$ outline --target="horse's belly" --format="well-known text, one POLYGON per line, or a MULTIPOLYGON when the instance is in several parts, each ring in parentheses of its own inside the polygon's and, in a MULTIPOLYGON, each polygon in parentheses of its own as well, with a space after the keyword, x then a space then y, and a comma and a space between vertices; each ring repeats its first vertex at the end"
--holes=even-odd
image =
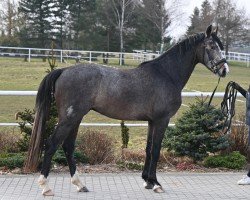
POLYGON ((93 108, 93 110, 101 114, 114 119, 125 120, 140 120, 145 121, 149 120, 149 118, 145 110, 141 109, 139 108, 141 107, 131 106, 117 105, 110 103, 109 105, 99 106, 93 108))

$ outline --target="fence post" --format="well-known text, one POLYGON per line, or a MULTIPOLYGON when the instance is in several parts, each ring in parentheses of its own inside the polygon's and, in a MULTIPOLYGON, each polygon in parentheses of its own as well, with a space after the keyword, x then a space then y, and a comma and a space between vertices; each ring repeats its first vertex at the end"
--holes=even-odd
POLYGON ((121 67, 122 65, 122 52, 120 52, 120 62, 119 63, 121 67))
POLYGON ((93 62, 92 61, 92 52, 90 50, 89 55, 89 63, 93 62))
POLYGON ((60 50, 60 60, 62 64, 63 61, 63 50, 60 50))
POLYGON ((31 49, 29 47, 29 52, 28 59, 29 63, 31 60, 31 49))

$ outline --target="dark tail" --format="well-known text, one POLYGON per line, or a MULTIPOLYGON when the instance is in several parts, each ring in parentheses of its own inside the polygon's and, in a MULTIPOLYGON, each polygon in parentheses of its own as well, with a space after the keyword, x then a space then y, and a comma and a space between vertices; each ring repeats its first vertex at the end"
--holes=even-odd
POLYGON ((49 115, 50 107, 53 100, 53 96, 55 91, 55 83, 63 71, 63 69, 58 69, 51 72, 47 75, 45 77, 40 84, 36 98, 36 112, 30 140, 29 148, 26 162, 24 167, 24 171, 27 172, 33 172, 37 171, 37 169, 42 151, 42 146, 43 148, 45 130, 46 120, 48 119, 49 115))

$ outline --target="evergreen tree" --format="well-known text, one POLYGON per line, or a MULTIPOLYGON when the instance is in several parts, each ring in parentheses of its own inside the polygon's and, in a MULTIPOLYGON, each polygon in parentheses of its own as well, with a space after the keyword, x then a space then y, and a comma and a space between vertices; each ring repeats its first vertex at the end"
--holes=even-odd
POLYGON ((207 156, 209 152, 214 153, 227 148, 229 144, 227 135, 222 134, 224 123, 225 118, 220 109, 216 109, 214 106, 208 105, 203 99, 199 100, 199 98, 196 103, 191 105, 189 110, 185 112, 181 118, 176 122, 175 128, 168 128, 165 134, 165 138, 163 142, 163 146, 169 150, 173 150, 177 155, 184 156, 188 156, 196 160, 203 160, 207 156))
POLYGON ((97 11, 96 0, 71 0, 71 2, 69 6, 70 16, 70 21, 71 21, 70 25, 71 31, 72 29, 71 36, 74 41, 74 46, 76 49, 80 49, 93 50, 93 46, 94 42, 95 39, 98 34, 98 32, 96 28, 98 22, 97 21, 96 14, 97 16, 97 11))
POLYGON ((141 7, 137 6, 134 12, 134 16, 133 19, 129 25, 130 29, 134 30, 134 32, 130 32, 130 34, 126 34, 126 42, 128 47, 125 49, 129 49, 131 51, 134 49, 140 49, 158 51, 160 50, 161 36, 160 32, 153 22, 146 17, 145 18, 145 14, 141 11, 141 7))
POLYGON ((31 46, 44 48, 47 46, 52 28, 50 20, 52 16, 50 8, 52 4, 51 5, 51 0, 20 0, 19 5, 19 11, 23 16, 25 20, 25 22, 23 25, 21 32, 22 32, 21 36, 25 36, 25 38, 21 38, 21 40, 25 39, 27 41, 27 45, 31 46))
POLYGON ((53 34, 58 43, 57 48, 63 49, 64 48, 63 41, 66 41, 67 36, 68 32, 68 26, 67 28, 69 17, 69 4, 70 4, 69 0, 54 0, 53 3, 53 4, 50 9, 51 11, 52 9, 53 19, 53 34))
POLYGON ((102 49, 106 51, 119 51, 119 35, 114 24, 110 23, 108 19, 107 21, 107 16, 106 11, 103 7, 104 2, 102 1, 97 1, 97 13, 96 17, 97 21, 97 26, 100 34, 99 37, 99 44, 100 44, 102 49))
POLYGON ((206 26, 207 27, 211 24, 213 23, 214 18, 214 14, 213 9, 211 5, 208 0, 206 0, 202 3, 201 8, 201 22, 203 23, 199 24, 202 26, 200 26, 201 30, 199 31, 203 31, 206 30, 206 26))
MULTIPOLYGON (((166 33, 167 28, 168 28, 171 23, 170 16, 171 15, 166 8, 166 0, 142 0, 141 3, 140 9, 144 16, 146 18, 150 21, 151 21, 154 26, 159 33, 160 37, 160 49, 159 49, 161 53, 163 52, 166 33)), ((177 2, 173 1, 175 4, 175 6, 177 2)))
POLYGON ((201 21, 200 16, 200 11, 196 6, 194 10, 194 11, 191 17, 190 16, 191 20, 191 24, 188 28, 187 33, 187 35, 191 35, 197 33, 200 26, 201 21))
POLYGON ((194 10, 194 12, 191 17, 191 24, 188 28, 187 33, 187 35, 196 34, 194 33, 204 32, 205 29, 206 31, 206 27, 213 23, 214 17, 214 13, 211 5, 208 0, 203 1, 203 2, 201 6, 201 10, 200 10, 196 7, 194 10))

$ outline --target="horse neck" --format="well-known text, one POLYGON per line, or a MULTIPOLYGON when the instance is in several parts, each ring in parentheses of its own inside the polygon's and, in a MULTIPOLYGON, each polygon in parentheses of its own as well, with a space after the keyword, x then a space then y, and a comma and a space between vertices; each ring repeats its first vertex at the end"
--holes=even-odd
POLYGON ((196 48, 192 48, 189 50, 185 51, 185 53, 181 53, 181 52, 178 47, 177 48, 173 48, 167 52, 162 61, 164 69, 167 73, 173 80, 178 88, 182 90, 186 84, 190 77, 193 71, 195 66, 198 62, 196 58, 196 48))

